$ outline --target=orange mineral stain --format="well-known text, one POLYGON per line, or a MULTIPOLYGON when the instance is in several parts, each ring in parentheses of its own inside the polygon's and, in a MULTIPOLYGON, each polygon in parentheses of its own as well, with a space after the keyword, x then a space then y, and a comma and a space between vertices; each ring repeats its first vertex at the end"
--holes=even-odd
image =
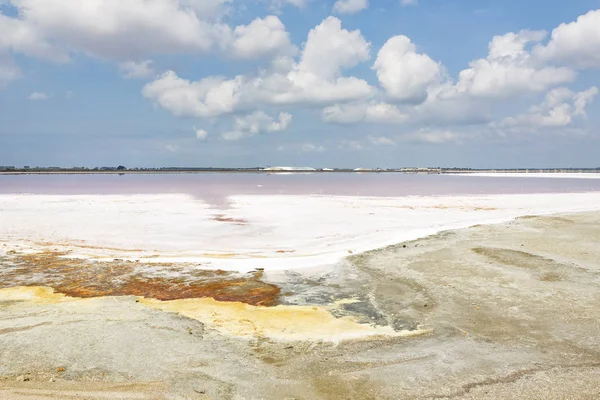
POLYGON ((0 288, 23 286, 44 286, 53 288, 57 292, 71 297, 84 298, 133 295, 162 300, 174 300, 190 298, 213 298, 220 301, 239 302, 254 305, 275 306, 281 290, 275 285, 263 282, 261 271, 243 275, 221 270, 199 270, 191 266, 163 263, 155 263, 148 265, 120 260, 108 261, 93 261, 69 258, 67 252, 45 251, 31 254, 13 252, 0 260, 7 266, 0 271, 0 288), (155 276, 151 273, 157 269, 174 273, 155 276), (185 270, 189 270, 181 276, 176 273, 185 270))

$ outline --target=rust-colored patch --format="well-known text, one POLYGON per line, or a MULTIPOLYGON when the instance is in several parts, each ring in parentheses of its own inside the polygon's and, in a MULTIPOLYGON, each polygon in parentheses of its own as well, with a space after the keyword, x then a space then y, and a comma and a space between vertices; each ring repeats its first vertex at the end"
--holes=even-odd
POLYGON ((276 253, 283 254, 289 253, 293 253, 296 251, 294 250, 277 250, 276 253))
POLYGON ((130 294, 147 298, 152 298, 163 301, 177 300, 189 298, 212 298, 218 301, 227 302, 240 302, 252 305, 273 306, 279 294, 279 288, 274 285, 267 284, 259 280, 242 278, 190 282, 188 283, 181 280, 167 280, 159 278, 152 278, 146 279, 135 277, 127 281, 122 288, 123 294, 130 294))
POLYGON ((67 252, 46 251, 37 253, 27 254, 15 252, 5 257, 0 257, 0 263, 3 267, 0 271, 0 288, 20 286, 45 286, 53 288, 57 292, 72 297, 84 298, 132 295, 166 301, 193 298, 213 298, 219 301, 239 302, 253 305, 274 306, 281 292, 278 286, 262 282, 263 274, 262 270, 243 275, 221 270, 199 270, 193 265, 158 263, 147 264, 120 260, 101 262, 69 258, 67 252))

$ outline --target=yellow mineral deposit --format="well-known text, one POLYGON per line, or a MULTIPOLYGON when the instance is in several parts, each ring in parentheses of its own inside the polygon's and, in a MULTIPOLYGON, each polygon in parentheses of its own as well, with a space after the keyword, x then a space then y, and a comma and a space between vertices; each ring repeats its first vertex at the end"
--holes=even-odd
POLYGON ((188 299, 169 301, 162 301, 151 299, 141 299, 142 303, 149 307, 165 311, 175 312, 187 317, 201 321, 208 327, 225 334, 244 337, 261 337, 284 341, 306 341, 339 342, 345 340, 381 337, 403 337, 421 335, 430 331, 422 330, 397 332, 390 327, 373 326, 359 323, 350 317, 336 318, 325 307, 307 306, 288 306, 262 307, 236 302, 220 302, 210 298, 202 299, 188 299))
POLYGON ((0 289, 0 302, 6 302, 19 301, 28 302, 34 304, 53 304, 71 301, 76 301, 79 299, 72 298, 60 293, 55 293, 53 288, 46 287, 14 287, 10 288, 0 289))
MULTIPOLYGON (((307 306, 289 306, 261 307, 238 302, 222 302, 209 298, 163 301, 139 297, 140 303, 150 308, 179 314, 199 321, 205 324, 207 328, 211 328, 223 334, 247 338, 266 338, 282 341, 307 341, 336 343, 347 340, 374 338, 418 336, 430 332, 427 330, 405 331, 398 332, 389 327, 381 327, 357 323, 352 317, 335 318, 325 307, 307 306)), ((54 304, 66 302, 85 302, 94 300, 69 297, 59 293, 55 293, 54 289, 46 287, 14 287, 0 290, 0 301, 22 301, 32 305, 41 304, 54 304)))

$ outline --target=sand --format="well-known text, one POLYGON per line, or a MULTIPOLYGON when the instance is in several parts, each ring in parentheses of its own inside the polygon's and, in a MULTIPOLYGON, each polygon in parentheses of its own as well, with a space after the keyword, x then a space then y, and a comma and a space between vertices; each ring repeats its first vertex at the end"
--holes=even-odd
POLYGON ((0 398, 15 399, 71 398, 174 399, 493 399, 597 399, 600 395, 600 262, 600 212, 522 218, 509 222, 444 232, 349 257, 334 275, 303 276, 312 282, 315 295, 297 300, 297 296, 285 297, 280 310, 212 301, 161 302, 132 296, 73 299, 42 288, 0 290, 0 398), (252 313, 275 313, 295 307, 314 314, 286 339, 284 331, 268 335, 269 318, 254 317, 252 313), (340 337, 334 342, 314 334, 336 320, 355 329, 377 330, 385 334, 374 337, 340 337), (224 310, 227 321, 218 326, 218 309, 224 310), (410 337, 386 332, 420 332, 410 337), (250 321, 243 330, 244 318, 250 321))

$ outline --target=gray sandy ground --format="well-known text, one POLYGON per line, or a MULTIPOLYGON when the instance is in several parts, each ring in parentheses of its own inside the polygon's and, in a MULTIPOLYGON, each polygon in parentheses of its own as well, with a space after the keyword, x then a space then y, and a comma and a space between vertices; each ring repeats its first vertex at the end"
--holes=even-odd
POLYGON ((175 314, 146 308, 131 297, 93 299, 84 309, 73 303, 39 305, 17 302, 0 303, 0 399, 330 399, 600 399, 600 212, 559 216, 522 218, 510 223, 449 232, 351 257, 338 290, 345 295, 352 291, 361 302, 347 305, 346 311, 373 323, 402 329, 431 328, 432 334, 413 338, 345 342, 338 345, 306 342, 280 343, 266 339, 247 340, 229 337, 205 328, 201 323, 175 314))

